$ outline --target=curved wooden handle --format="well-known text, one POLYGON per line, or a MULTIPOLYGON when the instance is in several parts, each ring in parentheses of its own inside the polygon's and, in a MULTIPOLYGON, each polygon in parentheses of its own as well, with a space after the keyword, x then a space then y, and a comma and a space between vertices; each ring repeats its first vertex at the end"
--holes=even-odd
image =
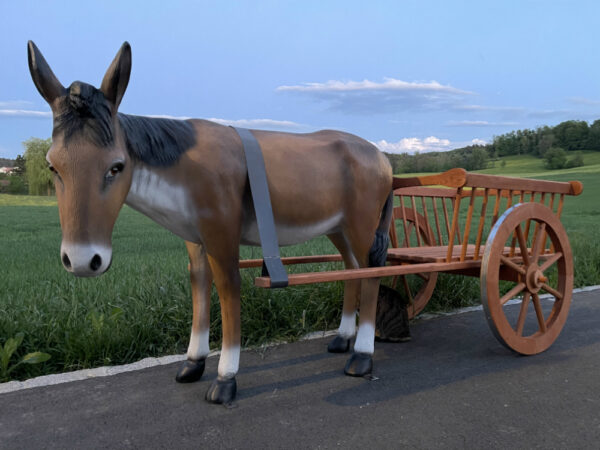
POLYGON ((393 189, 404 187, 419 186, 440 185, 455 188, 463 187, 465 185, 467 172, 461 168, 455 168, 439 174, 404 178, 394 177, 393 184, 393 189))
POLYGON ((571 195, 578 195, 582 193, 583 189, 583 184, 579 181, 569 181, 569 183, 571 186, 571 195))

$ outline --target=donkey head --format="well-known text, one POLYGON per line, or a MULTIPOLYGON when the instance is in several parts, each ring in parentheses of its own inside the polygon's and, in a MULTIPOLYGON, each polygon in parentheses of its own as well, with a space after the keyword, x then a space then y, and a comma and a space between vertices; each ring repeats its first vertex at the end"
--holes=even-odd
POLYGON ((129 81, 131 66, 131 50, 128 42, 124 43, 104 76, 100 89, 79 81, 73 82, 68 89, 63 87, 34 43, 28 41, 28 57, 30 72, 37 89, 50 106, 53 114, 52 145, 47 155, 49 169, 53 172, 62 231, 61 260, 66 270, 77 276, 98 276, 109 268, 112 259, 111 238, 115 221, 129 191, 132 175, 131 163, 119 123, 117 111, 129 81))

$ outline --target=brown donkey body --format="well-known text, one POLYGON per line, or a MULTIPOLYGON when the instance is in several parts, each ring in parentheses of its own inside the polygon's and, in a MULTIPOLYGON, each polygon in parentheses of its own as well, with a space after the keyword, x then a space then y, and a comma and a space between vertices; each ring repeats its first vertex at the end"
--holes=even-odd
MULTIPOLYGON (((239 244, 260 245, 242 142, 234 129, 204 120, 183 121, 125 115, 117 111, 128 83, 131 67, 131 51, 127 42, 123 45, 108 70, 99 89, 81 82, 74 82, 68 89, 61 85, 34 44, 28 43, 29 65, 34 84, 53 110, 53 144, 46 157, 54 174, 62 232, 61 259, 66 269, 77 276, 98 276, 110 267, 112 229, 122 205, 126 203, 185 240, 189 255, 193 300, 193 320, 187 360, 176 375, 179 382, 196 381, 201 377, 209 350, 209 311, 211 285, 215 283, 220 299, 223 328, 222 350, 216 379, 207 392, 207 400, 217 403, 229 403, 235 396, 240 347, 240 295, 239 244)), ((279 245, 290 245, 326 234, 339 250, 347 268, 367 267, 371 256, 388 243, 374 240, 376 231, 387 234, 390 217, 391 168, 386 158, 371 143, 350 134, 334 131, 324 131, 308 134, 252 131, 263 151, 279 245)), ((360 304, 360 322, 353 353, 344 370, 350 375, 365 375, 371 371, 378 279, 346 281, 342 319, 338 334, 328 347, 331 352, 345 352, 356 331, 356 307, 360 304)))

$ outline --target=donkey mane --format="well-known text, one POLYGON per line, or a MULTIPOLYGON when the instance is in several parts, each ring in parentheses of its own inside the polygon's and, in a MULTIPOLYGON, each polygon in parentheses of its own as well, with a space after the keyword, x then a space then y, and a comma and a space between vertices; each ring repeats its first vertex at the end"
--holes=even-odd
POLYGON ((169 166, 175 163, 183 153, 196 144, 195 130, 189 121, 160 118, 155 118, 123 114, 119 113, 118 116, 121 127, 125 135, 127 149, 130 156, 152 166, 169 166))
MULTIPOLYGON (((169 166, 175 163, 183 153, 196 144, 195 130, 189 121, 171 119, 147 117, 118 113, 118 119, 124 134, 127 150, 131 157, 152 166, 169 166)), ((55 115, 53 134, 62 133, 66 142, 76 135, 92 141, 100 147, 107 147, 113 144, 115 132, 112 120, 111 107, 101 91, 88 84, 81 82, 74 82, 68 89, 68 93, 61 101, 60 113, 55 115)))

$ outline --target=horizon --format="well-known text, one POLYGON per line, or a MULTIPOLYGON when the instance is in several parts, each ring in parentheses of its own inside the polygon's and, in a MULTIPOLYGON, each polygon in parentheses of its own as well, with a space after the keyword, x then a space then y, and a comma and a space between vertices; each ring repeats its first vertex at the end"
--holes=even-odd
POLYGON ((26 42, 33 39, 64 86, 77 79, 97 86, 123 41, 131 42, 134 68, 120 110, 129 114, 182 118, 196 117, 244 127, 296 132, 333 128, 359 135, 389 153, 446 151, 474 144, 490 143, 494 136, 521 129, 555 125, 566 120, 583 120, 590 123, 600 117, 600 67, 594 51, 600 34, 595 24, 600 8, 596 2, 537 1, 493 3, 465 2, 459 6, 440 1, 402 2, 383 1, 367 5, 356 1, 294 4, 267 1, 220 4, 181 1, 166 5, 156 1, 119 3, 111 0, 100 4, 63 1, 60 6, 28 1, 4 4, 0 24, 4 32, 0 52, 3 63, 0 80, 0 157, 13 159, 24 152, 22 142, 32 137, 49 138, 53 129, 50 110, 33 85, 27 65, 26 42))

